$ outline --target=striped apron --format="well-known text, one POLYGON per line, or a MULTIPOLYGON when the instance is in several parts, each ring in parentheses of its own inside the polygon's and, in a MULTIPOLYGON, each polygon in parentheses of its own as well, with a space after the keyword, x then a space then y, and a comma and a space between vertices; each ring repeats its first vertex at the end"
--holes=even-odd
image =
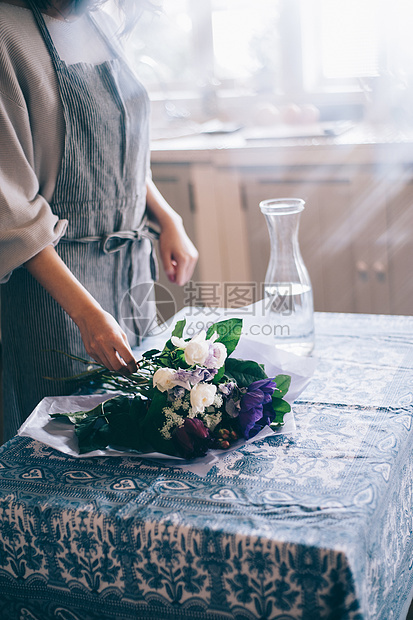
MULTIPOLYGON (((146 179, 149 163, 149 101, 143 86, 138 82, 117 50, 112 49, 116 58, 96 66, 85 63, 67 65, 60 59, 40 11, 30 3, 35 18, 52 60, 57 75, 66 128, 63 158, 51 204, 53 213, 69 222, 67 232, 56 248, 63 261, 103 308, 114 316, 126 332, 131 346, 137 345, 154 322, 155 308, 152 293, 156 270, 151 234, 145 223, 146 193, 146 179)), ((70 394, 77 386, 72 382, 52 381, 44 377, 68 377, 83 371, 85 367, 65 356, 51 351, 57 349, 83 358, 87 356, 77 327, 62 309, 23 267, 15 271, 2 289, 2 329, 3 351, 4 428, 5 440, 13 436, 21 424, 44 396, 70 394)), ((104 36, 90 15, 95 28, 104 36)))

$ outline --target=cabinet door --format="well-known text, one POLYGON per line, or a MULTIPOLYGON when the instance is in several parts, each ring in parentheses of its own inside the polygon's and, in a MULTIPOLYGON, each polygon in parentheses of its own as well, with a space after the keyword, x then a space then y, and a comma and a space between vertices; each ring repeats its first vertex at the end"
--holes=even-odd
POLYGON ((351 215, 351 221, 354 250, 354 286, 356 298, 356 312, 390 314, 389 274, 388 253, 388 234, 386 200, 389 178, 386 170, 378 171, 366 166, 358 169, 353 182, 353 197, 351 215))
MULTIPOLYGON (((152 174, 155 185, 171 206, 180 214, 183 219, 187 234, 196 246, 194 215, 195 209, 192 186, 190 180, 190 169, 188 165, 170 164, 159 164, 152 164, 152 174)), ((157 247, 156 249, 159 263, 159 285, 156 289, 158 308, 161 312, 160 320, 166 319, 173 315, 176 311, 188 304, 188 292, 186 287, 181 287, 169 282, 164 272, 157 247)), ((198 279, 198 268, 196 268, 192 278, 195 283, 198 279)))
POLYGON ((305 199, 306 205, 301 217, 299 233, 300 248, 312 282, 315 309, 319 311, 334 311, 349 312, 354 311, 354 300, 352 284, 352 260, 351 229, 348 217, 351 187, 349 180, 345 175, 341 175, 334 169, 303 166, 285 169, 272 170, 267 173, 244 176, 243 192, 249 231, 253 278, 259 282, 263 282, 269 258, 270 246, 264 217, 260 212, 258 206, 261 200, 271 198, 293 197, 305 199))
POLYGON ((388 192, 387 206, 388 236, 389 280, 390 294, 390 310, 391 314, 413 315, 413 309, 413 175, 413 170, 400 170, 400 174, 394 174, 388 192))

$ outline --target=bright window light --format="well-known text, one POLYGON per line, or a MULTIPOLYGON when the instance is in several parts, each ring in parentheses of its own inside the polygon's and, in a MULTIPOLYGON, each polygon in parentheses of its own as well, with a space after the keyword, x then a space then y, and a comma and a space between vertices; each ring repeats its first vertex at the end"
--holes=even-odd
POLYGON ((380 3, 376 0, 325 0, 321 0, 321 56, 323 78, 349 78, 378 75, 379 71, 380 31, 380 3))

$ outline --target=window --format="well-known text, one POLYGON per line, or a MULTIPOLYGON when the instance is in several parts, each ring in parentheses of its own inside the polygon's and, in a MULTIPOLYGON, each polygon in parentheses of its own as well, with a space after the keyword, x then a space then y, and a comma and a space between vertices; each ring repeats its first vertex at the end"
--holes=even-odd
POLYGON ((255 0, 164 0, 160 15, 145 14, 133 35, 127 40, 128 52, 138 73, 154 100, 206 100, 211 96, 218 97, 222 105, 234 98, 268 97, 273 103, 293 101, 307 102, 342 101, 343 94, 358 95, 361 104, 371 88, 370 81, 384 75, 395 93, 401 88, 408 89, 413 57, 410 41, 413 18, 413 3, 408 0, 255 0))
POLYGON ((138 67, 143 80, 151 90, 160 90, 167 85, 169 89, 182 90, 192 90, 208 85, 223 88, 254 88, 257 74, 262 70, 276 70, 278 54, 277 44, 278 0, 256 0, 253 4, 248 0, 176 0, 164 3, 160 15, 145 15, 138 25, 134 34, 127 42, 129 53, 138 67))
POLYGON ((359 79, 379 76, 381 67, 381 27, 380 4, 375 0, 345 0, 309 0, 301 5, 301 37, 303 49, 303 88, 305 92, 344 90, 353 90, 360 87, 359 79))

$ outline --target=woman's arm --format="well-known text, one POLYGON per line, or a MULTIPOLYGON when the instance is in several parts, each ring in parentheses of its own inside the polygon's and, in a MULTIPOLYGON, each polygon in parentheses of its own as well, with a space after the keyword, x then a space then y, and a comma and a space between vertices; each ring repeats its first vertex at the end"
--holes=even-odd
POLYGON ((198 253, 195 247, 187 235, 185 231, 182 219, 172 208, 163 197, 151 179, 147 180, 147 209, 151 218, 157 222, 160 228, 159 250, 165 272, 170 281, 182 286, 191 278, 198 258, 198 253))
POLYGON ((95 360, 109 369, 118 371, 125 370, 132 372, 136 370, 136 364, 125 334, 112 315, 106 312, 75 277, 58 255, 53 246, 48 246, 24 264, 31 274, 48 292, 67 313, 79 328, 86 351, 95 360))

